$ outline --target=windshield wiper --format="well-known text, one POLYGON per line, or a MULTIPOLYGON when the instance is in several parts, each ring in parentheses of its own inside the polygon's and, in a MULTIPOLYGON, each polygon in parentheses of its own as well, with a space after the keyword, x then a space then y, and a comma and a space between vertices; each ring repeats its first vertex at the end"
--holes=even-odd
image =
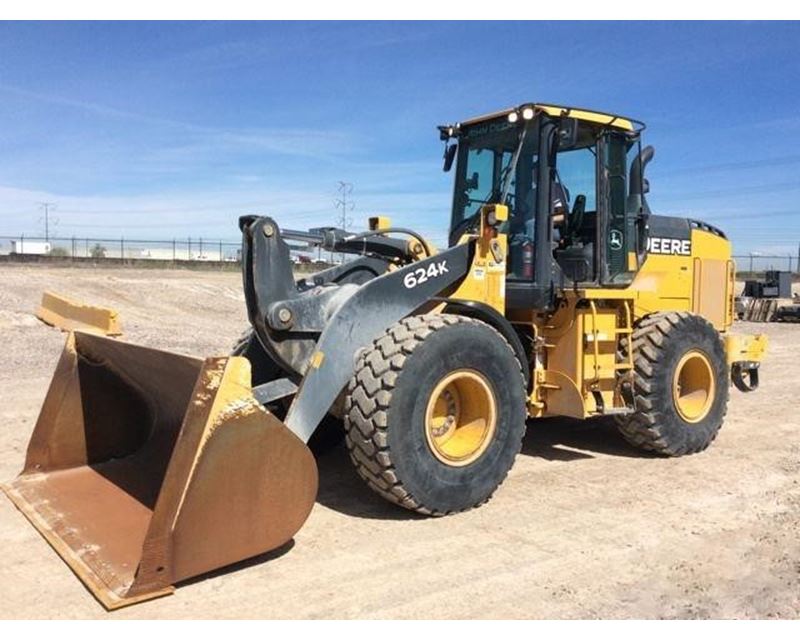
POLYGON ((502 169, 498 182, 498 186, 493 187, 486 197, 480 200, 483 204, 488 204, 496 201, 498 204, 505 204, 511 184, 510 177, 513 173, 516 167, 525 137, 526 129, 520 135, 520 139, 511 161, 506 167, 502 169), (497 201, 495 199, 496 195, 500 197, 497 201))
POLYGON ((516 168, 528 129, 527 125, 522 131, 517 147, 510 163, 506 168, 503 175, 501 177, 501 181, 503 188, 501 195, 500 204, 505 204, 508 197, 508 193, 511 185, 510 177, 515 174, 516 168))

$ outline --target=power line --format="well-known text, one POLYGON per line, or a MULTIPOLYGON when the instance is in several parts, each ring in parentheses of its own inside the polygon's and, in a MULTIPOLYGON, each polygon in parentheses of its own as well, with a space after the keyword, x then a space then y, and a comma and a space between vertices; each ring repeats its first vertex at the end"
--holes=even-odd
MULTIPOLYGON (((352 225, 352 219, 346 214, 354 209, 355 204, 352 200, 348 200, 348 196, 353 192, 353 184, 339 180, 337 189, 340 194, 340 198, 335 201, 335 208, 340 210, 340 214, 336 222, 336 226, 346 231, 348 226, 352 225)), ((340 256, 340 261, 344 263, 344 252, 340 256)))
MULTIPOLYGON (((91 216, 96 215, 102 216, 111 215, 137 215, 194 213, 199 211, 210 212, 215 215, 226 210, 238 211, 251 210, 261 211, 267 207, 265 202, 243 204, 239 203, 234 204, 194 205, 178 205, 170 207, 158 208, 126 209, 95 209, 91 210, 71 209, 59 209, 64 214, 91 216)), ((329 213, 329 208, 303 210, 304 213, 329 213)))
POLYGON ((763 159, 721 163, 668 168, 663 172, 658 165, 653 168, 653 173, 660 177, 686 174, 693 175, 704 172, 720 172, 767 168, 782 166, 800 163, 800 155, 788 155, 784 156, 777 156, 763 159))
POLYGON ((335 201, 335 208, 342 210, 337 220, 337 226, 345 231, 348 226, 352 224, 352 218, 348 217, 348 212, 353 210, 355 206, 354 202, 348 200, 348 195, 352 194, 353 188, 353 184, 339 180, 337 189, 341 195, 340 198, 335 201))
MULTIPOLYGON (((45 242, 49 241, 49 212, 50 208, 56 209, 57 204, 53 202, 38 202, 39 206, 41 210, 44 210, 45 236, 45 242)), ((54 222, 57 224, 57 220, 54 222)))

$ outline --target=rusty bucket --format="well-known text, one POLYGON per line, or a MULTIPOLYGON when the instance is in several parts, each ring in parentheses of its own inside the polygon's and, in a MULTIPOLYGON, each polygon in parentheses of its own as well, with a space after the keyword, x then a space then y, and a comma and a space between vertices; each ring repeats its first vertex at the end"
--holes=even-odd
POLYGON ((175 582, 275 549, 289 541, 307 519, 317 494, 317 469, 312 455, 303 442, 257 402, 251 394, 249 361, 236 357, 196 359, 78 332, 69 334, 28 447, 24 470, 4 491, 100 601, 110 610, 173 592, 175 582))

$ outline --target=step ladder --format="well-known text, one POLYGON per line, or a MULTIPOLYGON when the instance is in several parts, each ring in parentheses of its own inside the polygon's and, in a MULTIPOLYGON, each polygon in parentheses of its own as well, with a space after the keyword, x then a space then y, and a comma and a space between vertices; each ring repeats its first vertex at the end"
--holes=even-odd
MULTIPOLYGON (((633 372, 634 366, 633 351, 630 344, 626 352, 624 361, 614 363, 613 367, 603 366, 600 359, 599 344, 605 338, 597 328, 597 307, 594 300, 589 300, 589 306, 591 313, 591 330, 585 333, 586 341, 592 345, 591 353, 593 364, 594 377, 586 382, 595 400, 599 415, 627 415, 635 411, 632 393, 628 399, 622 390, 624 379, 628 378, 631 390, 633 385, 633 372), (617 384, 617 390, 614 395, 621 398, 627 406, 621 407, 607 407, 598 386, 601 380, 614 380, 617 384), (627 377, 624 372, 628 372, 627 377)), ((621 340, 627 336, 629 340, 633 333, 633 314, 630 301, 622 300, 625 324, 615 327, 613 339, 615 343, 617 354, 622 353, 621 340)))

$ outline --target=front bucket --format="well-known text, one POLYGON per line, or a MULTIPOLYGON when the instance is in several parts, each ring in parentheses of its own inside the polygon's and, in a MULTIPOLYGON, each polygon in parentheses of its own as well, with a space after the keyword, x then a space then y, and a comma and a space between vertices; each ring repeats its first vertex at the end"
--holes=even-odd
POLYGON ((317 494, 317 471, 313 455, 301 441, 251 396, 249 361, 243 358, 224 357, 202 360, 133 345, 85 333, 70 333, 58 364, 31 439, 22 473, 3 490, 96 596, 109 610, 173 592, 175 582, 275 549, 289 541, 307 519, 317 494))

